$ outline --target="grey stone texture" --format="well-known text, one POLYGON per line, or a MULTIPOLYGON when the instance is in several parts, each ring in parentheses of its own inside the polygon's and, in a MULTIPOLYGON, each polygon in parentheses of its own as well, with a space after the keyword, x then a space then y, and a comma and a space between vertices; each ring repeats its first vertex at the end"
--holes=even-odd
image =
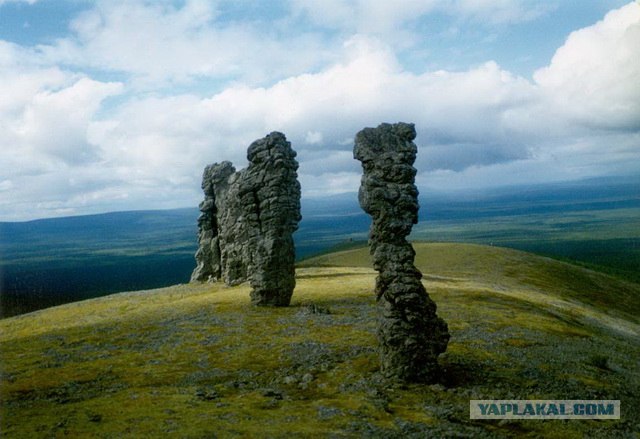
POLYGON ((238 185, 240 203, 246 228, 251 260, 249 265, 252 290, 251 295, 252 303, 259 305, 288 306, 295 286, 295 248, 292 235, 297 229, 301 219, 300 208, 301 189, 297 177, 298 162, 295 160, 296 154, 282 133, 274 132, 264 138, 253 142, 248 149, 247 156, 249 165, 243 172, 238 185))
POLYGON ((421 282, 422 274, 414 265, 415 252, 412 246, 406 239, 418 218, 418 191, 414 183, 417 170, 413 167, 418 149, 413 142, 416 136, 414 125, 405 123, 388 124, 384 123, 375 128, 366 128, 357 133, 355 140, 354 157, 362 163, 363 173, 359 194, 360 205, 372 218, 369 240, 370 251, 374 267, 378 272, 375 289, 378 301, 378 337, 382 371, 386 376, 414 382, 436 382, 441 374, 436 357, 445 351, 450 337, 446 322, 436 315, 436 305, 430 298, 421 282))
POLYGON ((251 299, 255 305, 288 306, 295 286, 295 249, 292 235, 297 230, 300 219, 300 185, 297 179, 297 167, 296 154, 282 133, 274 132, 252 143, 247 151, 248 167, 236 173, 230 161, 206 166, 202 186, 206 197, 200 205, 198 248, 196 255, 197 266, 191 277, 191 281, 212 281, 221 280, 231 285, 249 280, 252 286, 251 299))
POLYGON ((235 173, 235 169, 229 161, 206 166, 204 171, 201 185, 205 196, 203 201, 199 204, 200 214, 198 218, 198 249, 195 256, 197 265, 191 276, 191 281, 215 281, 222 278, 223 267, 220 241, 222 233, 219 216, 228 216, 225 207, 229 186, 228 179, 235 173))

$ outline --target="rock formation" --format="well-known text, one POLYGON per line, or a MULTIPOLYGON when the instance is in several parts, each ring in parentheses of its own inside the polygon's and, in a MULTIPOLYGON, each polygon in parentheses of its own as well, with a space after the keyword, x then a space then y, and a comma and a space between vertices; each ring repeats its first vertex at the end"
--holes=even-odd
POLYGON ((449 338, 447 323, 436 315, 436 305, 429 297, 421 281, 422 274, 414 265, 415 251, 406 239, 418 218, 418 190, 414 184, 416 169, 412 166, 416 158, 417 148, 413 141, 416 135, 414 124, 399 123, 395 124, 382 124, 376 128, 365 128, 356 135, 354 151, 354 157, 361 162, 364 171, 359 192, 359 204, 372 218, 369 242, 374 267, 379 273, 376 282, 376 292, 379 310, 378 335, 382 370, 385 375, 409 381, 434 382, 439 377, 438 355, 445 351, 449 338))
POLYGON ((250 163, 239 180, 239 198, 248 234, 248 242, 251 253, 250 278, 252 288, 251 297, 253 303, 259 305, 288 306, 295 284, 295 249, 292 234, 297 230, 300 219, 300 185, 297 179, 297 167, 296 154, 283 134, 275 132, 252 143, 247 152, 247 158, 250 163))
MULTIPOLYGON (((201 213, 198 219, 199 232, 198 237, 198 249, 195 256, 197 265, 191 277, 191 281, 213 281, 221 279, 223 268, 220 242, 221 236, 221 230, 219 213, 228 215, 228 211, 224 208, 229 187, 228 181, 230 176, 235 173, 235 169, 230 162, 226 161, 221 163, 212 164, 205 167, 201 186, 206 196, 199 206, 201 213)), ((230 279, 226 275, 224 279, 230 279)))
POLYGON ((274 132, 263 138, 252 143, 247 152, 249 164, 246 169, 236 172, 231 163, 227 162, 206 166, 202 186, 206 197, 200 205, 201 214, 198 220, 199 228, 199 246, 196 256, 197 266, 192 275, 191 281, 223 280, 228 284, 234 284, 250 280, 252 288, 251 297, 252 303, 259 305, 288 306, 295 284, 295 249, 292 235, 297 229, 300 218, 300 185, 297 179, 297 167, 296 154, 282 133, 274 132))

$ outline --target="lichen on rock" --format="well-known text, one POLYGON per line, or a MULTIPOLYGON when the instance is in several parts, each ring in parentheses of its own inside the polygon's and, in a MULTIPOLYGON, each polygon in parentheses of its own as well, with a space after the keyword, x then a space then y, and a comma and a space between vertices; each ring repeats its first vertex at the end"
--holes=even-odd
POLYGON ((252 143, 247 151, 248 167, 236 173, 230 161, 206 166, 202 184, 206 199, 200 204, 201 215, 198 220, 199 230, 199 247, 196 254, 197 266, 191 277, 191 281, 209 281, 222 280, 231 286, 249 280, 252 286, 251 301, 257 305, 288 306, 295 284, 295 248, 292 235, 297 229, 300 218, 300 185, 297 179, 297 167, 296 154, 282 133, 274 132, 252 143))
POLYGON ((357 133, 354 148, 354 157, 362 163, 363 173, 359 194, 360 205, 372 218, 369 242, 374 267, 378 272, 375 289, 379 308, 378 335, 381 363, 381 369, 385 375, 408 381, 433 382, 438 379, 440 371, 437 361, 438 355, 445 351, 450 336, 446 322, 436 315, 436 304, 431 300, 421 281, 422 274, 414 265, 415 252, 412 246, 406 239, 418 218, 418 191, 414 183, 417 170, 413 167, 418 149, 413 142, 416 136, 414 125, 405 123, 388 124, 384 123, 375 128, 366 128, 357 133))
POLYGON ((248 235, 248 246, 251 258, 249 262, 252 304, 260 305, 288 306, 295 286, 295 250, 293 235, 301 219, 300 208, 300 185, 297 179, 297 167, 296 154, 282 133, 274 132, 264 138, 253 142, 246 153, 250 164, 243 172, 239 182, 239 198, 248 235))
POLYGON ((229 177, 235 173, 235 169, 229 161, 206 166, 204 171, 201 185, 205 196, 199 206, 200 214, 198 218, 198 249, 195 256, 197 265, 191 276, 191 281, 215 281, 222 278, 223 266, 220 242, 221 235, 225 227, 220 225, 225 223, 224 217, 229 215, 229 209, 227 209, 227 193, 229 189, 229 177))

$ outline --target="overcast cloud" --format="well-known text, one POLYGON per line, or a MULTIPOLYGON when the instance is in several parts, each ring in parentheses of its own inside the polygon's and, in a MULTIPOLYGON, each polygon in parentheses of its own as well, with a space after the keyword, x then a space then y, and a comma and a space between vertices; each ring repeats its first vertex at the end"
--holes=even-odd
MULTIPOLYGON (((319 196, 358 190, 360 170, 351 153, 355 133, 363 127, 403 120, 417 124, 419 184, 423 191, 577 179, 596 176, 632 174, 640 170, 640 4, 612 2, 612 10, 580 28, 568 29, 554 52, 526 73, 501 64, 500 40, 532 26, 560 26, 560 2, 449 0, 386 2, 289 0, 265 8, 262 2, 190 1, 105 1, 85 4, 67 18, 67 26, 54 36, 43 35, 37 43, 25 44, 4 35, 0 46, 0 220, 17 220, 118 210, 195 206, 201 197, 199 181, 205 164, 229 159, 242 168, 249 143, 273 130, 283 131, 298 152, 303 196, 319 196), (435 53, 460 53, 484 37, 483 47, 493 55, 451 70, 451 60, 435 53)), ((0 14, 12 8, 13 16, 25 15, 23 27, 32 29, 37 3, 0 0, 0 14)), ((546 36, 541 32, 530 37, 532 47, 546 36)))

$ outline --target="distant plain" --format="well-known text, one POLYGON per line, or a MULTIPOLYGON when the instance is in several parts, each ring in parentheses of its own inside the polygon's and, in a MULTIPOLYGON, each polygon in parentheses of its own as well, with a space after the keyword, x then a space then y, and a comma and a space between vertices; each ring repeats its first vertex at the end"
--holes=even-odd
MULTIPOLYGON (((0 310, 2 318, 50 306, 118 292, 162 287, 187 282, 195 263, 193 256, 197 245, 197 208, 173 210, 122 212, 14 223, 0 223, 0 310)), ((434 194, 424 190, 420 197, 420 219, 411 237, 415 241, 477 243, 518 249, 575 263, 633 282, 640 282, 640 178, 598 179, 567 183, 505 188, 489 191, 434 194)), ((365 244, 370 220, 357 205, 357 194, 350 193, 322 199, 302 198, 303 219, 295 236, 298 260, 325 252, 365 244)))

